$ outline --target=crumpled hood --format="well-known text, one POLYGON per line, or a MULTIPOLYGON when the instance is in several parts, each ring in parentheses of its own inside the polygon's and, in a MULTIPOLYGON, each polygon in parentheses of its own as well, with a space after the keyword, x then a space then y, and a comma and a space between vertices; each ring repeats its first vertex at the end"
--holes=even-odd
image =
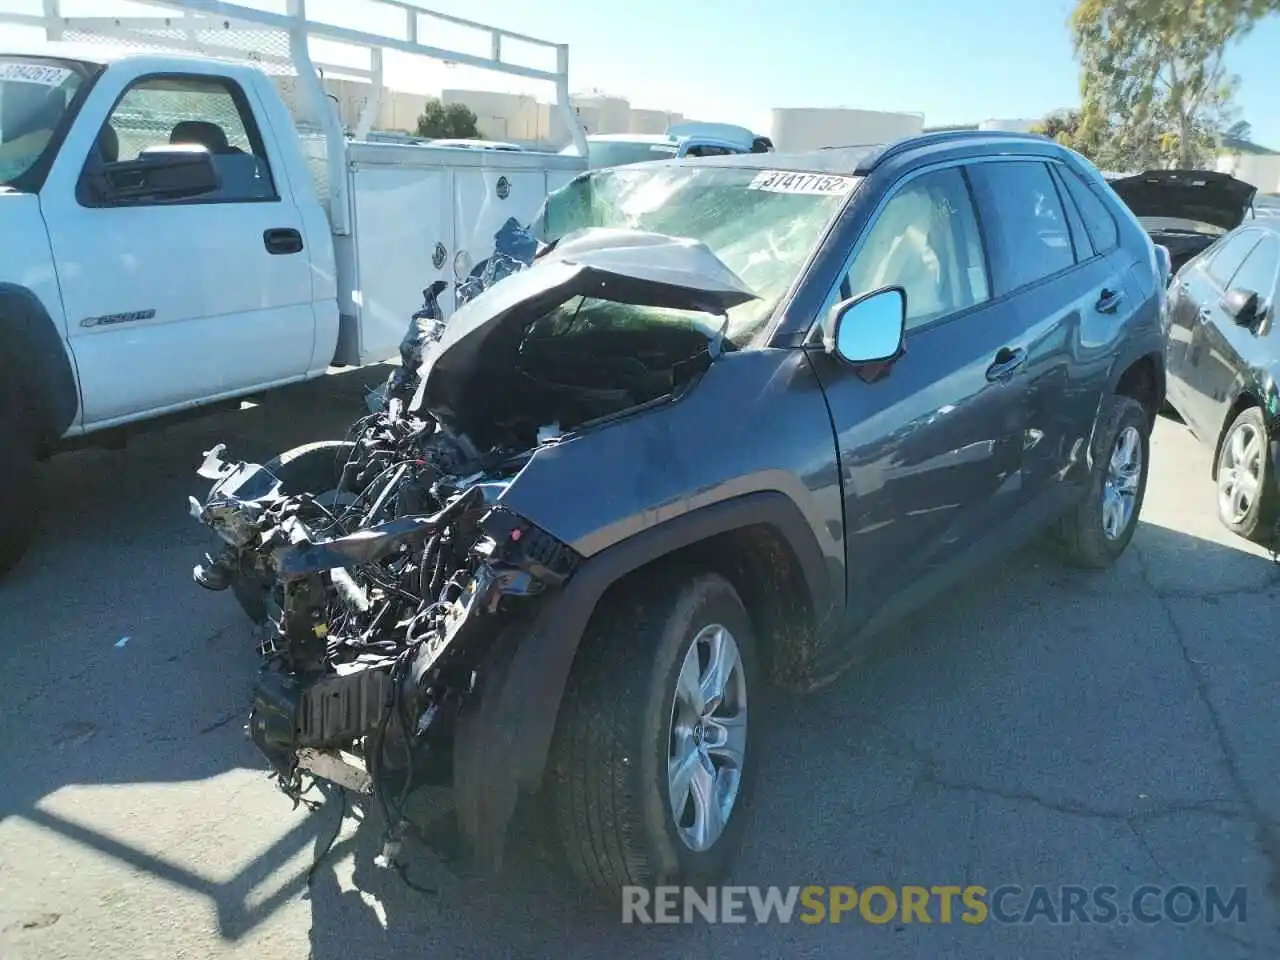
POLYGON ((1184 219, 1212 224, 1226 230, 1234 229, 1244 221, 1257 191, 1255 187, 1224 173, 1196 170, 1150 170, 1143 173, 1111 180, 1110 185, 1136 216, 1184 219))
POLYGON ((638 305, 723 315, 730 308, 758 298, 756 294, 702 242, 636 230, 588 228, 568 234, 527 268, 507 277, 456 311, 441 336, 424 359, 417 393, 409 409, 427 411, 444 422, 456 421, 461 397, 482 353, 517 346, 528 324, 578 296, 638 305))

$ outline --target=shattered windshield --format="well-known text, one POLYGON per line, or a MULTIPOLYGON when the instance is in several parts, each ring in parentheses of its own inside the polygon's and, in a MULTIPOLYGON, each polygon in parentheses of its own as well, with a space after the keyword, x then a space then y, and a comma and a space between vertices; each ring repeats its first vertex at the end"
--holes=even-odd
POLYGON ((36 166, 51 147, 54 132, 68 111, 84 79, 83 74, 69 65, 53 61, 33 59, 0 58, 0 185, 11 186, 36 166))
MULTIPOLYGON (((638 229, 703 242, 760 298, 728 310, 727 346, 739 349, 753 345, 856 184, 858 178, 696 165, 604 170, 584 175, 550 195, 534 227, 541 241, 550 242, 583 227, 638 229)), ((620 322, 664 322, 678 325, 705 324, 713 318, 692 319, 688 312, 595 304, 595 310, 614 309, 620 322)))

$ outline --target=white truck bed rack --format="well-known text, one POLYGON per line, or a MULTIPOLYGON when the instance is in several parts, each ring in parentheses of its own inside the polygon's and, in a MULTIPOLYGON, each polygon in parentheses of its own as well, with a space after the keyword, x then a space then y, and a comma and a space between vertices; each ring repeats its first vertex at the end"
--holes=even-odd
POLYGON ((357 140, 367 137, 382 105, 384 52, 393 51, 553 84, 556 105, 582 157, 588 152, 585 137, 570 107, 567 46, 433 11, 409 0, 344 0, 344 14, 363 23, 378 23, 394 15, 403 24, 399 31, 369 32, 309 18, 306 0, 273 0, 279 13, 221 0, 131 0, 131 6, 156 8, 155 16, 64 17, 60 0, 43 0, 42 14, 0 13, 0 23, 44 29, 49 41, 94 43, 253 62, 267 73, 296 75, 307 100, 298 120, 319 130, 326 141, 327 170, 323 180, 331 225, 337 237, 351 234, 351 207, 347 191, 347 141, 339 114, 325 91, 321 74, 369 81, 370 93, 354 135, 357 140), (488 35, 489 57, 435 46, 428 43, 431 21, 488 35), (555 69, 540 69, 504 59, 503 46, 505 42, 555 51, 555 69), (367 66, 326 63, 313 59, 311 45, 314 40, 367 52, 367 66))

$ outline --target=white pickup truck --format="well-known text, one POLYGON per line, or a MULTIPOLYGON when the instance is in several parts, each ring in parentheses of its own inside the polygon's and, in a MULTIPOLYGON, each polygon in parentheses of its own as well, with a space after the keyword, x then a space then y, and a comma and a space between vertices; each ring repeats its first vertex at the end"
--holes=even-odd
POLYGON ((585 142, 568 109, 567 51, 554 44, 558 70, 544 73, 501 60, 502 30, 442 17, 492 34, 491 59, 424 46, 416 39, 421 17, 440 17, 401 0, 359 0, 404 16, 403 35, 375 35, 307 20, 300 0, 289 0, 288 16, 213 0, 150 0, 166 17, 75 20, 57 16, 57 0, 46 0, 44 17, 3 14, 0 48, 0 576, 20 559, 33 530, 35 461, 89 438, 116 436, 139 425, 323 375, 329 367, 363 365, 392 359, 425 287, 446 280, 441 306, 448 311, 454 283, 492 252, 494 234, 509 218, 529 223, 547 194, 586 169, 585 142), (381 88, 383 49, 435 57, 552 82, 580 149, 578 156, 372 142, 367 137, 381 88), (310 41, 318 38, 368 50, 372 94, 355 139, 345 134, 310 54, 310 41), (232 39, 273 33, 289 53, 236 58, 232 39), (305 102, 296 121, 267 69, 294 74, 305 102), (39 44, 11 44, 10 25, 45 30, 39 44))

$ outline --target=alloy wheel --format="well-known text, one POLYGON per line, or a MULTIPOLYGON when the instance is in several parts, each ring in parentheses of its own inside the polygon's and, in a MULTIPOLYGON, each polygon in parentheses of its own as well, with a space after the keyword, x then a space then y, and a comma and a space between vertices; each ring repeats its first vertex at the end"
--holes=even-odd
POLYGON ((1130 425, 1124 428, 1118 436, 1112 449, 1103 486, 1102 526, 1105 536, 1112 541, 1119 540, 1126 532, 1133 518, 1143 467, 1143 453, 1141 436, 1135 426, 1130 425))
POLYGON ((671 710, 671 730, 668 766, 670 807, 679 837, 693 852, 710 850, 725 830, 741 789, 747 730, 747 693, 745 672, 737 642, 728 629, 717 623, 701 629, 686 653, 679 672, 671 710))
POLYGON ((1255 503, 1261 487, 1263 450, 1265 445, 1261 434, 1252 423, 1240 423, 1224 443, 1218 473, 1218 498, 1220 514, 1225 522, 1237 525, 1243 522, 1255 503))

